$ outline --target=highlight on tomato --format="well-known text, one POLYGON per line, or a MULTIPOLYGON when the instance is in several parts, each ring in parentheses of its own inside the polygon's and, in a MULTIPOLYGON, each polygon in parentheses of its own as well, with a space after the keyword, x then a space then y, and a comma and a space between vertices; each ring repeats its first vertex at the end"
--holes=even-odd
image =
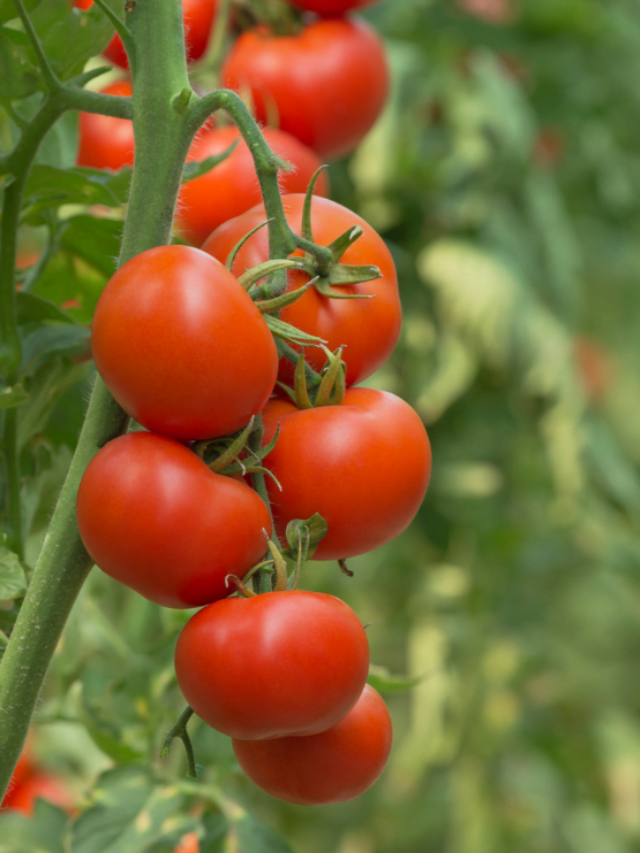
MULTIPOLYGON (((210 233, 222 223, 241 214, 261 201, 261 192, 251 152, 235 125, 201 131, 191 146, 188 161, 199 161, 211 156, 219 156, 236 142, 236 147, 227 158, 207 173, 184 184, 181 188, 176 215, 176 228, 191 242, 200 246, 210 233)), ((291 135, 280 130, 265 128, 263 132, 266 141, 277 156, 292 165, 291 171, 280 170, 279 181, 281 192, 305 192, 314 174, 322 164, 317 155, 291 135)), ((328 195, 328 178, 322 172, 314 190, 317 195, 328 195)))
MULTIPOLYGON (((118 170, 124 166, 132 166, 134 161, 134 152, 135 144, 132 120, 97 114, 81 112, 79 118, 79 144, 76 162, 78 166, 106 169, 118 170)), ((132 93, 131 83, 127 81, 119 81, 104 88, 102 92, 109 95, 129 97, 132 93)))
POLYGON ((272 399, 263 411, 266 443, 281 426, 277 444, 263 463, 276 477, 283 490, 267 482, 277 535, 284 540, 287 524, 295 518, 308 518, 318 512, 328 523, 328 535, 318 544, 313 560, 341 559, 365 553, 390 541, 400 534, 414 518, 426 493, 431 469, 431 450, 425 429, 417 413, 403 400, 390 393, 364 388, 347 389, 342 404, 301 410, 288 400, 272 399))
MULTIPOLYGON (((324 198, 314 198, 311 205, 311 220, 313 239, 320 245, 327 245, 351 228, 358 226, 363 234, 345 250, 340 259, 340 264, 377 266, 382 277, 356 284, 329 287, 336 296, 353 295, 373 297, 356 299, 328 298, 313 286, 296 302, 282 309, 280 316, 286 322, 325 341, 332 351, 341 346, 345 347, 342 356, 347 368, 346 385, 353 385, 366 379, 385 362, 393 350, 400 334, 402 315, 396 271, 392 256, 383 240, 367 222, 342 205, 324 198)), ((260 204, 245 214, 227 222, 214 231, 201 247, 224 263, 238 241, 266 218, 264 206, 260 204)), ((249 238, 237 254, 232 269, 237 274, 269 259, 268 233, 262 229, 249 238)), ((287 220, 294 231, 301 235, 304 194, 290 194, 282 198, 287 220)), ((326 359, 323 349, 308 346, 305 351, 306 360, 315 370, 321 371, 326 359)), ((311 277, 303 272, 288 271, 288 291, 303 287, 311 277)), ((287 361, 281 360, 279 379, 290 382, 294 367, 287 361)))
POLYGON ((234 738, 232 742, 235 755, 246 775, 265 792, 283 801, 303 805, 316 806, 347 801, 361 795, 377 781, 386 765, 392 745, 392 724, 389 712, 381 696, 371 686, 366 685, 355 707, 338 723, 326 731, 307 737, 288 737, 259 740, 243 740, 234 738))
POLYGON ((366 633, 358 617, 343 601, 326 594, 294 590, 261 594, 251 598, 232 598, 216 602, 195 614, 180 633, 175 654, 175 666, 178 682, 187 702, 208 725, 225 734, 249 740, 318 733, 332 727, 349 712, 360 696, 368 674, 369 652, 366 633))
POLYGON ((167 607, 186 608, 201 606, 225 597, 234 591, 224 583, 229 573, 246 573, 265 554, 265 531, 270 534, 271 524, 267 507, 257 494, 243 482, 215 473, 194 453, 178 441, 148 432, 134 432, 110 441, 90 462, 81 481, 77 498, 78 528, 85 547, 96 564, 107 574, 150 600, 167 607))
POLYGON ((350 153, 361 141, 376 121, 385 103, 388 89, 388 72, 384 48, 380 37, 365 21, 355 18, 319 20, 306 26, 299 34, 277 35, 262 27, 244 32, 234 44, 222 70, 223 86, 251 94, 258 121, 267 123, 275 113, 278 127, 294 136, 325 159, 334 159, 350 153))
POLYGON ((153 431, 181 439, 205 439, 230 434, 242 428, 266 405, 277 377, 278 355, 274 340, 260 312, 235 277, 220 262, 198 249, 172 244, 148 250, 127 261, 108 282, 97 304, 92 330, 92 347, 97 369, 117 401, 138 423, 153 431))

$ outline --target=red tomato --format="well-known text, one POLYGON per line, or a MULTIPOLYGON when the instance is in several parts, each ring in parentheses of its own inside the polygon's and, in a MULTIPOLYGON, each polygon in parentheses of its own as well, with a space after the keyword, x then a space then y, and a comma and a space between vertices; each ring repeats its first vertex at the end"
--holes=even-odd
POLYGON ((234 590, 225 587, 225 578, 229 573, 243 575, 262 558, 266 550, 263 528, 269 533, 271 526, 267 508, 255 492, 242 482, 213 473, 195 454, 175 440, 147 432, 134 432, 115 439, 102 448, 87 467, 80 485, 77 500, 77 517, 80 534, 89 554, 103 571, 150 600, 167 607, 184 608, 200 606, 224 597, 234 590))
POLYGON ((364 388, 348 389, 341 405, 302 410, 285 400, 271 400, 264 411, 265 443, 272 438, 279 422, 280 433, 276 446, 262 463, 273 472, 282 486, 282 492, 267 479, 277 535, 283 540, 287 523, 292 520, 308 518, 318 511, 328 523, 328 533, 318 547, 313 559, 322 560, 347 558, 368 552, 398 536, 414 518, 426 493, 431 467, 431 451, 426 431, 416 412, 404 401, 390 393, 364 388))
POLYGON ((381 775, 389 756, 392 743, 392 724, 388 710, 381 696, 367 684, 356 705, 343 720, 324 732, 308 737, 287 737, 264 740, 246 740, 232 739, 233 749, 242 768, 249 778, 265 792, 284 801, 302 805, 325 805, 353 799, 368 790, 381 775))
POLYGON ((174 853, 199 853, 200 848, 198 836, 196 832, 190 832, 183 837, 175 848, 174 853))
POLYGON ((367 677, 369 662, 368 643, 365 630, 356 615, 345 603, 330 595, 301 591, 264 593, 251 599, 238 598, 217 602, 195 614, 183 629, 177 643, 175 665, 178 682, 187 702, 206 723, 224 734, 249 740, 294 735, 314 734, 327 729, 343 718, 358 700, 367 677))
POLYGON ((349 11, 358 8, 370 5, 376 0, 291 0, 292 3, 302 9, 314 12, 324 17, 340 17, 349 11))
POLYGON ((43 799, 67 811, 71 810, 73 806, 73 800, 67 788, 61 780, 53 775, 38 772, 30 777, 22 784, 17 785, 10 795, 6 796, 3 802, 3 807, 14 809, 28 815, 34 814, 36 800, 43 799))
MULTIPOLYGON (((317 198, 312 203, 312 225, 314 240, 321 245, 326 245, 357 223, 365 233, 343 254, 342 263, 378 266, 383 274, 381 279, 334 289, 336 293, 373 294, 376 298, 355 300, 333 299, 325 297, 312 288, 299 300, 281 311, 281 319, 302 330, 326 340, 331 350, 345 344, 343 358, 347 365, 347 384, 352 385, 364 380, 383 364, 392 352, 400 333, 401 323, 401 308, 394 262, 384 242, 370 225, 351 211, 333 201, 317 198)), ((224 262, 236 243, 267 216, 262 205, 220 226, 201 248, 224 262)), ((263 228, 246 242, 235 259, 233 269, 236 274, 269 258, 268 235, 263 228)), ((300 234, 304 195, 288 195, 283 199, 287 219, 295 232, 300 234)), ((307 347, 306 352, 307 361, 318 371, 327 359, 321 348, 307 347)), ((290 272, 288 276, 288 291, 299 288, 309 279, 304 273, 290 272)), ((287 381, 293 376, 293 369, 288 361, 283 360, 280 369, 281 379, 287 381)))
MULTIPOLYGON (((117 170, 124 166, 132 166, 134 161, 134 138, 133 125, 130 120, 90 113, 81 112, 79 120, 79 145, 76 164, 80 166, 117 170)), ((102 90, 105 94, 120 96, 132 96, 132 85, 126 81, 120 81, 109 86, 102 90)))
MULTIPOLYGON (((188 160, 195 161, 222 154, 236 139, 240 140, 234 151, 228 158, 206 174, 183 185, 180 192, 176 221, 179 229, 194 244, 200 245, 210 233, 222 223, 239 215, 261 201, 261 194, 252 156, 238 129, 232 126, 212 129, 201 133, 192 144, 188 160)), ((290 135, 282 131, 267 128, 263 131, 266 141, 278 156, 292 164, 292 172, 280 171, 279 184, 282 192, 305 192, 312 177, 321 164, 316 154, 290 135)), ((320 195, 328 195, 328 180, 323 172, 317 181, 315 192, 320 195)))
MULTIPOLYGON (((214 20, 216 9, 216 0, 182 0, 182 4, 187 56, 188 61, 194 62, 203 56, 207 48, 214 20)), ((125 69, 129 67, 128 58, 120 37, 116 34, 103 52, 105 57, 115 64, 125 69)), ((82 9, 87 9, 93 4, 93 0, 73 0, 75 6, 82 9)))
POLYGON ((198 249, 175 245, 155 248, 141 253, 122 266, 108 283, 97 304, 92 331, 92 347, 97 368, 115 398, 131 416, 148 429, 182 439, 204 439, 229 434, 245 426, 266 404, 276 381, 278 357, 273 337, 257 308, 235 278, 222 264, 198 249))
POLYGON ((307 26, 299 35, 278 36, 263 28, 245 32, 237 40, 223 68, 222 74, 224 86, 241 91, 249 90, 253 99, 258 120, 265 123, 276 110, 279 127, 297 138, 324 158, 332 159, 345 155, 354 149, 374 124, 385 103, 388 86, 388 73, 383 45, 375 31, 361 19, 320 20, 307 26))
POLYGON ((14 799, 18 797, 20 789, 34 773, 35 769, 32 763, 27 748, 21 755, 15 768, 5 795, 0 807, 3 808, 14 807, 14 799))

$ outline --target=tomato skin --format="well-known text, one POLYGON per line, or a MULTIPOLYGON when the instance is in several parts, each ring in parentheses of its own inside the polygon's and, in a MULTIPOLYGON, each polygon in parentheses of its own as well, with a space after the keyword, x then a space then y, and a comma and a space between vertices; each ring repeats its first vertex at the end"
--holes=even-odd
POLYGON ((233 739, 232 743, 235 755, 247 776, 265 792, 281 800, 295 804, 316 806, 347 801, 360 795, 370 788, 381 775, 389 756, 392 743, 392 722, 387 708, 381 696, 370 686, 366 685, 356 705, 345 718, 327 731, 308 737, 291 737, 254 741, 233 739))
POLYGON ((364 388, 349 388, 341 405, 302 410, 285 400, 270 401, 262 414, 266 441, 273 437, 279 422, 280 434, 276 446, 262 463, 273 472, 282 486, 282 493, 267 480, 277 536, 283 537, 288 522, 296 518, 307 518, 318 511, 327 521, 328 533, 318 546, 313 559, 322 560, 347 558, 365 553, 392 540, 404 530, 416 515, 427 489, 431 466, 431 451, 426 431, 416 412, 404 401, 390 393, 364 388))
POLYGON ((20 789, 35 772, 35 768, 33 764, 27 747, 21 755, 17 763, 8 786, 7 791, 1 804, 0 808, 7 808, 14 807, 14 800, 18 797, 20 789))
MULTIPOLYGON (((79 121, 79 145, 77 157, 77 166, 112 169, 116 171, 124 166, 132 166, 134 161, 134 138, 133 125, 130 120, 96 114, 80 112, 79 121)), ((101 90, 105 94, 128 97, 132 94, 131 84, 127 81, 119 81, 101 90)))
MULTIPOLYGON (((216 0, 182 0, 183 18, 184 23, 187 58, 189 62, 194 62, 203 56, 207 48, 216 12, 216 0)), ((124 69, 129 69, 128 58, 122 41, 116 33, 107 47, 102 54, 116 65, 124 69)), ((93 4, 93 0, 73 0, 74 6, 86 10, 93 4)))
POLYGON ((19 811, 28 816, 34 815, 36 800, 43 799, 67 811, 72 811, 73 801, 69 791, 62 781, 54 775, 37 772, 21 784, 17 785, 10 795, 6 796, 1 806, 19 811))
POLYGON ((150 600, 167 607, 189 608, 203 605, 227 596, 234 590, 225 587, 225 577, 230 573, 242 575, 263 557, 266 549, 263 529, 269 533, 271 526, 267 508, 255 492, 242 482, 213 473, 195 454, 175 440, 148 432, 134 432, 115 439, 103 447, 89 464, 82 478, 77 499, 77 517, 80 534, 89 554, 103 571, 150 600))
POLYGON ((358 700, 368 674, 369 654, 366 633, 356 614, 343 602, 331 595, 301 591, 263 593, 251 599, 235 598, 217 602, 195 614, 180 634, 176 649, 175 666, 178 682, 187 701, 208 725, 230 736, 249 740, 316 733, 328 729, 345 716, 358 700))
POLYGON ((345 155, 355 148, 373 125, 385 103, 388 87, 388 73, 383 45, 375 31, 360 18, 317 20, 295 36, 277 36, 263 28, 247 31, 239 37, 224 65, 222 75, 224 86, 239 91, 250 89, 258 121, 267 122, 275 104, 279 127, 297 138, 325 159, 333 159, 345 155))
MULTIPOLYGON (((180 192, 176 221, 178 227, 191 242, 200 246, 208 235, 222 223, 241 214, 261 201, 261 194, 252 156, 238 129, 229 126, 202 131, 191 146, 188 161, 200 160, 223 153, 234 141, 239 140, 235 150, 228 158, 206 174, 183 185, 180 192)), ((267 142, 276 155, 293 165, 292 171, 279 173, 279 183, 282 192, 305 192, 313 175, 322 164, 317 155, 289 134, 279 130, 267 128, 262 131, 267 142)), ((316 184, 315 194, 328 195, 328 178, 322 173, 316 184)))
MULTIPOLYGON (((385 362, 395 347, 401 330, 402 313, 395 267, 392 257, 384 242, 371 226, 350 210, 328 199, 314 198, 312 205, 312 227, 314 239, 319 245, 326 245, 354 225, 360 225, 365 233, 343 254, 341 261, 346 264, 378 266, 383 277, 369 282, 337 288, 335 292, 374 295, 371 299, 344 300, 325 297, 312 288, 296 302, 280 311, 282 319, 302 330, 326 340, 331 351, 345 344, 343 358, 347 366, 347 385, 353 385, 367 378, 385 362)), ((240 238, 267 217, 261 204, 243 215, 222 225, 207 239, 202 249, 224 262, 240 238)), ((236 274, 269 258, 267 229, 261 229, 248 240, 236 256, 233 269, 236 274)), ((291 194, 283 198, 286 217, 294 231, 300 235, 304 194, 291 194)), ((305 352, 308 363, 319 372, 327 358, 321 348, 307 347, 305 352)), ((298 289, 309 280, 304 273, 289 271, 287 291, 298 289)), ((294 370, 288 361, 282 359, 279 379, 291 382, 294 370)))
POLYGON ((295 5, 304 10, 314 12, 323 17, 340 17, 352 10, 357 8, 361 8, 372 4, 376 0, 289 0, 295 5))
POLYGON ((182 439, 203 439, 229 434, 243 427, 264 407, 274 387, 278 361, 277 348, 261 314, 236 279, 215 259, 195 248, 173 245, 148 250, 126 262, 111 278, 97 303, 92 332, 92 347, 97 368, 115 398, 129 414, 147 429, 182 439))

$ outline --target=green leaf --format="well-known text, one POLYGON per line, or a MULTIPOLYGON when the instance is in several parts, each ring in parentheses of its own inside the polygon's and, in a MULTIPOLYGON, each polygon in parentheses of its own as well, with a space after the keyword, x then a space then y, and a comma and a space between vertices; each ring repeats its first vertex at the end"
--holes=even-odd
POLYGON ((26 325, 32 323, 42 323, 48 321, 53 321, 66 324, 75 324, 75 321, 55 303, 42 297, 29 292, 21 291, 16 293, 17 315, 18 325, 26 325))
POLYGON ((62 247, 83 259, 109 278, 115 273, 123 228, 122 221, 94 217, 86 215, 79 215, 67 220, 67 226, 61 241, 62 247))
POLYGON ((71 365, 64 357, 57 356, 47 361, 29 379, 27 387, 30 396, 28 402, 18 410, 18 429, 19 445, 21 449, 33 435, 43 431, 48 419, 60 396, 66 389, 85 378, 92 368, 91 362, 75 365, 71 365))
POLYGON ((237 840, 238 853, 293 853, 293 849, 286 838, 273 828, 250 815, 245 814, 233 824, 233 830, 237 840))
POLYGON ((367 683, 376 689, 379 693, 389 693, 406 692, 416 686, 423 681, 424 676, 413 677, 392 675, 387 668, 379 666, 371 665, 370 668, 367 683))
POLYGON ((82 720, 90 736, 96 745, 108 756, 118 763, 123 764, 138 761, 143 758, 142 753, 136 751, 123 742, 116 727, 103 720, 99 719, 85 699, 81 692, 78 704, 82 720))
POLYGON ((27 585, 24 570, 17 555, 4 546, 0 546, 0 600, 11 600, 21 595, 25 592, 27 585))
POLYGON ((110 207, 118 207, 125 203, 128 195, 131 176, 131 170, 125 167, 116 173, 110 171, 77 167, 66 170, 39 163, 32 168, 25 189, 25 216, 31 224, 42 224, 44 220, 40 214, 44 211, 66 204, 99 205, 110 207))
POLYGON ((63 354, 67 356, 78 354, 86 350, 91 332, 83 326, 63 324, 43 325, 27 335, 23 343, 23 358, 21 370, 23 375, 32 375, 43 362, 56 355, 63 354))
POLYGON ((16 385, 3 389, 0 393, 0 409, 13 408, 24 405, 29 399, 29 395, 25 390, 22 384, 16 384, 16 385))
POLYGON ((287 525, 285 534, 289 548, 289 553, 293 558, 297 558, 300 536, 304 539, 305 531, 308 531, 309 539, 308 558, 312 556, 320 542, 326 536, 328 529, 327 522, 320 514, 316 513, 308 519, 304 520, 300 519, 293 519, 287 525))
POLYGON ((93 792, 94 805, 82 814, 74 823, 71 832, 70 853, 139 853, 150 845, 159 841, 166 835, 163 825, 179 809, 183 799, 173 788, 157 785, 148 768, 130 765, 109 770, 101 776, 93 792))
POLYGON ((11 35, 4 26, 0 31, 0 100, 12 101, 25 98, 37 91, 39 86, 39 78, 35 67, 25 62, 23 56, 24 52, 22 48, 15 44, 11 35))
POLYGON ((3 810, 0 814, 0 853, 64 853, 64 846, 63 839, 68 817, 64 811, 44 800, 38 799, 35 805, 35 811, 33 816, 26 816, 18 811, 10 810, 3 810))
MULTIPOLYGON (((0 23, 4 24, 7 21, 15 19, 18 17, 13 0, 0 0, 0 23)), ((33 10, 42 0, 23 0, 24 5, 27 12, 32 12, 33 10)))
POLYGON ((199 177, 207 173, 229 157, 238 145, 240 140, 238 139, 231 144, 228 148, 219 155, 211 156, 202 161, 196 161, 187 163, 184 168, 182 179, 182 183, 186 183, 199 177))

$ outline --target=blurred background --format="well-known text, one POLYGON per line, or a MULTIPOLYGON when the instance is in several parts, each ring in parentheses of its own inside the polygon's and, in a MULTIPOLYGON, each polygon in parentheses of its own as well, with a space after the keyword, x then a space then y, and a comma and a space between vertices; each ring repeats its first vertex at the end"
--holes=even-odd
MULTIPOLYGON (((418 410, 432 438, 434 468, 427 499, 413 526, 391 545, 349 563, 356 577, 343 577, 336 564, 308 564, 301 586, 339 594, 368 623, 375 678, 392 710, 396 739, 389 767, 371 792, 348 804, 316 809, 286 806, 258 792, 239 772, 227 740, 194 723, 196 754, 206 780, 280 830, 298 853, 625 853, 640 849, 640 211, 640 9, 630 0, 384 0, 366 14, 386 39, 393 76, 393 94, 381 120, 353 157, 331 165, 332 196, 360 214, 382 233, 396 259, 405 317, 403 337, 392 359, 370 384, 400 394, 418 410)), ((156 608, 94 571, 63 638, 38 713, 34 744, 40 760, 82 800, 97 774, 115 762, 157 761, 158 746, 181 705, 171 664, 173 644, 186 615, 156 608)), ((35 558, 81 422, 92 367, 61 357, 57 375, 48 372, 34 437, 32 476, 27 486, 31 527, 28 561, 35 558)), ((110 271, 65 239, 35 291, 89 314, 110 271)), ((178 743, 169 760, 177 775, 185 770, 178 743)), ((58 131, 72 147, 75 130, 71 121, 58 131)))

